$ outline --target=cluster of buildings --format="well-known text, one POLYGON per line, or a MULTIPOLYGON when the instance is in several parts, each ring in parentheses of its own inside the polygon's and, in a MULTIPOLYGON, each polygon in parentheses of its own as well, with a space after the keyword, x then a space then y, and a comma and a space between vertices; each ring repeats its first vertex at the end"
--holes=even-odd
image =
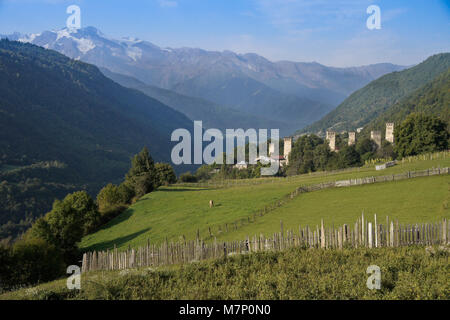
MULTIPOLYGON (((289 164, 289 154, 291 153, 293 142, 293 137, 284 137, 284 150, 283 155, 275 155, 275 147, 274 143, 269 143, 269 153, 268 157, 264 156, 260 156, 254 160, 259 161, 266 163, 278 162, 280 166, 284 166, 289 164)), ((338 150, 336 146, 336 132, 332 131, 326 131, 326 140, 328 141, 330 149, 334 152, 338 150)), ((386 123, 385 140, 391 143, 394 143, 394 123, 386 123)), ((381 131, 371 131, 371 135, 370 137, 381 149, 382 141, 382 135, 381 131)), ((356 144, 356 134, 361 132, 363 128, 358 128, 357 132, 348 132, 348 145, 350 146, 356 144)), ((245 161, 237 163, 234 167, 240 169, 246 169, 248 165, 245 161)))
MULTIPOLYGON (((292 149, 293 141, 293 137, 284 137, 284 150, 283 155, 275 155, 275 144, 270 142, 269 147, 269 152, 268 156, 260 156, 255 159, 256 162, 268 163, 272 163, 277 162, 280 166, 284 166, 288 164, 289 159, 289 155, 292 149)), ((244 160, 234 165, 235 168, 240 169, 245 169, 249 166, 244 160)))

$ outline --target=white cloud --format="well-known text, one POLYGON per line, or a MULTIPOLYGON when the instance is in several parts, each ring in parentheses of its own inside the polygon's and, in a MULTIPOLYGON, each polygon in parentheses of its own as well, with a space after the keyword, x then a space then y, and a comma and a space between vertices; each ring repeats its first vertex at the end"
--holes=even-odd
POLYGON ((297 33, 302 30, 309 29, 309 33, 317 27, 310 27, 314 25, 321 29, 324 27, 339 24, 345 24, 360 16, 364 24, 365 10, 369 4, 373 2, 372 0, 335 0, 331 1, 327 0, 256 0, 258 9, 263 15, 267 16, 270 22, 275 26, 287 32, 297 33))
POLYGON ((175 1, 171 0, 158 0, 160 6, 163 7, 177 7, 178 5, 179 4, 175 1))

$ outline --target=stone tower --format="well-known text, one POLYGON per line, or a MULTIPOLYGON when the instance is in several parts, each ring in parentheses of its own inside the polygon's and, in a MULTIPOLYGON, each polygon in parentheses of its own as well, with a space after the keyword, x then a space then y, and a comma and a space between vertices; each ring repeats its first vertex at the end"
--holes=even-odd
POLYGON ((275 151, 275 145, 274 143, 270 143, 269 146, 269 158, 275 151))
POLYGON ((327 131, 326 134, 326 140, 328 140, 330 149, 334 152, 336 149, 336 132, 331 131, 327 131))
POLYGON ((386 123, 386 135, 385 139, 391 143, 394 143, 394 123, 386 123))
POLYGON ((356 142, 356 132, 349 132, 348 145, 350 146, 355 144, 356 142))
POLYGON ((378 148, 381 148, 381 132, 379 131, 371 131, 371 140, 372 140, 377 144, 378 148))
POLYGON ((289 164, 289 155, 292 149, 292 145, 293 139, 292 137, 287 137, 285 138, 284 139, 284 157, 286 160, 286 164, 289 164))

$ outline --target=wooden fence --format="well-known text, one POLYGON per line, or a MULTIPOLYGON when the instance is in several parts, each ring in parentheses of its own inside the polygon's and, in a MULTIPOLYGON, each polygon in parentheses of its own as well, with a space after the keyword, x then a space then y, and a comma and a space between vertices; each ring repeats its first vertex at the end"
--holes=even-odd
POLYGON ((84 253, 82 261, 82 272, 102 270, 119 270, 142 267, 188 263, 202 260, 227 257, 231 255, 265 251, 278 251, 294 247, 332 249, 367 247, 394 247, 414 245, 423 245, 450 244, 450 224, 446 219, 437 223, 407 224, 400 224, 396 221, 389 221, 388 217, 385 224, 378 223, 375 214, 373 222, 366 221, 363 214, 353 226, 343 225, 336 228, 324 226, 323 219, 320 227, 312 228, 299 226, 298 231, 288 230, 284 233, 282 221, 281 223, 281 231, 267 238, 263 235, 257 236, 240 241, 220 242, 216 240, 207 243, 200 239, 174 243, 166 242, 158 246, 153 245, 148 242, 146 246, 119 252, 116 247, 112 250, 84 253))

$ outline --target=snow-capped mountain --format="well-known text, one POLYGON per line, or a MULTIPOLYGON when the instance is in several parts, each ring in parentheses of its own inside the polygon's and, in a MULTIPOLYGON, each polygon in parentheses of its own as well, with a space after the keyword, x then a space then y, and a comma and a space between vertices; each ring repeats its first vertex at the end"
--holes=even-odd
POLYGON ((141 81, 167 89, 171 89, 182 82, 205 74, 230 75, 238 76, 244 75, 275 89, 294 94, 303 95, 302 91, 326 89, 334 92, 339 95, 346 96, 367 83, 387 73, 403 69, 403 67, 390 64, 380 64, 350 68, 338 68, 328 67, 315 63, 303 63, 286 61, 272 62, 256 54, 239 54, 229 51, 218 52, 192 48, 161 48, 149 42, 133 38, 112 39, 106 36, 94 27, 88 27, 76 30, 64 29, 54 31, 46 31, 39 34, 21 35, 16 33, 8 37, 12 40, 17 40, 34 44, 58 51, 74 59, 79 59, 116 72, 135 77, 141 81))
POLYGON ((125 62, 128 60, 136 62, 142 55, 142 50, 135 45, 143 41, 131 38, 124 38, 119 40, 111 39, 107 37, 94 27, 88 27, 81 29, 70 29, 66 28, 55 31, 47 31, 37 34, 24 35, 17 33, 7 36, 11 40, 15 40, 23 42, 29 42, 43 47, 49 49, 55 50, 74 59, 80 59, 87 60, 100 54, 104 57, 110 56, 119 58, 125 62))
POLYGON ((271 119, 292 123, 300 128, 318 119, 333 109, 351 93, 384 74, 403 69, 403 67, 390 64, 380 64, 350 68, 340 68, 328 67, 314 62, 310 63, 283 61, 273 62, 254 53, 240 54, 229 51, 210 51, 194 48, 162 48, 147 41, 131 38, 112 39, 93 27, 87 27, 77 30, 63 29, 55 31, 45 31, 39 34, 22 35, 17 33, 8 36, 9 39, 27 42, 60 52, 67 56, 105 68, 115 73, 133 77, 146 84, 174 91, 181 94, 205 99, 220 105, 255 114, 271 119))

